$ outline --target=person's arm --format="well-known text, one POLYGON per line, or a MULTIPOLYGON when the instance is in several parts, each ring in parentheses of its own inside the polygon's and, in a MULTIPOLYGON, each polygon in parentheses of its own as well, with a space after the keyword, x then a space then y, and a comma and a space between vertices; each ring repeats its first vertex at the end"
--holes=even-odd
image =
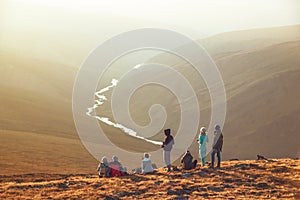
POLYGON ((217 140, 215 144, 214 145, 213 149, 220 150, 220 148, 222 140, 222 135, 220 135, 217 140))
POLYGON ((203 138, 204 140, 203 136, 200 136, 200 140, 199 138, 200 141, 199 142, 202 146, 203 142, 203 138))
POLYGON ((185 157, 184 155, 181 159, 181 163, 183 163, 184 157, 185 157))
POLYGON ((221 134, 220 139, 221 139, 220 144, 220 151, 222 151, 223 143, 223 134, 221 134))
POLYGON ((170 138, 168 140, 168 145, 174 145, 175 144, 174 139, 171 135, 170 138))
POLYGON ((123 167, 121 163, 119 161, 119 167, 122 172, 123 168, 123 167))
POLYGON ((109 163, 106 167, 107 172, 108 176, 110 176, 111 170, 110 165, 109 167, 109 163))
POLYGON ((213 150, 217 149, 216 148, 217 143, 216 138, 216 136, 214 136, 213 141, 213 150))
POLYGON ((145 168, 145 163, 146 162, 142 161, 142 172, 145 168))
POLYGON ((166 137, 164 144, 165 146, 169 144, 170 142, 170 138, 168 137, 166 137))
POLYGON ((166 138, 162 145, 162 148, 164 148, 166 144, 167 140, 167 138, 166 138))

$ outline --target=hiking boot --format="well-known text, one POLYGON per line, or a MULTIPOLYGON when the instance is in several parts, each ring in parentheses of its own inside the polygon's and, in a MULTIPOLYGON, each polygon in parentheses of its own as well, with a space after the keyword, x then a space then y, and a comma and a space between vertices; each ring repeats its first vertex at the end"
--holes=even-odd
POLYGON ((171 170, 171 165, 168 165, 167 168, 168 168, 168 172, 172 171, 171 170))

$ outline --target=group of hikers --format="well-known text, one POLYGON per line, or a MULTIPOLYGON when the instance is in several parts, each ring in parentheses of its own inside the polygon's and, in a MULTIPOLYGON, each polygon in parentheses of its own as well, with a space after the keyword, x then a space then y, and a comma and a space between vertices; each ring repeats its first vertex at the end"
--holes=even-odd
MULTIPOLYGON (((127 170, 119 161, 117 156, 113 156, 112 162, 108 162, 108 159, 104 156, 101 160, 100 164, 98 166, 97 170, 100 177, 115 177, 122 176, 127 174, 127 170)), ((220 125, 215 125, 214 130, 213 144, 212 148, 211 157, 211 163, 210 168, 214 168, 215 160, 215 155, 217 155, 217 168, 220 168, 221 160, 221 154, 223 143, 223 136, 220 125)), ((170 129, 165 129, 164 133, 166 137, 162 145, 163 151, 163 156, 168 172, 172 171, 171 170, 171 161, 170 157, 172 148, 175 143, 170 129)), ((206 152, 207 148, 206 145, 208 142, 208 136, 206 132, 206 127, 201 127, 199 136, 197 140, 199 144, 199 154, 201 161, 202 166, 205 166, 206 162, 206 152)), ((145 174, 149 173, 153 173, 156 168, 157 168, 155 164, 153 164, 150 158, 150 154, 145 153, 142 161, 141 168, 134 171, 137 173, 141 173, 145 174)), ((187 150, 181 160, 182 165, 182 169, 187 170, 196 168, 198 160, 193 160, 193 156, 191 155, 190 151, 187 150)))
POLYGON ((113 160, 112 162, 108 162, 108 160, 105 156, 101 159, 101 163, 98 166, 97 170, 99 174, 99 177, 115 177, 122 176, 127 174, 127 170, 125 166, 124 168, 121 163, 119 161, 117 156, 113 156, 113 160))

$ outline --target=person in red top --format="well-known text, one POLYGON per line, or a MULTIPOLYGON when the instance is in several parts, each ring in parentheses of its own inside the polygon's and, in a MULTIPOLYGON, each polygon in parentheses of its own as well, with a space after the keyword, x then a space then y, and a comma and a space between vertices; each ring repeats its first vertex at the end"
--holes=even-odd
POLYGON ((113 156, 113 161, 109 163, 110 171, 110 176, 113 177, 117 177, 125 175, 126 171, 124 169, 126 168, 123 168, 122 164, 118 161, 118 157, 117 156, 113 156))

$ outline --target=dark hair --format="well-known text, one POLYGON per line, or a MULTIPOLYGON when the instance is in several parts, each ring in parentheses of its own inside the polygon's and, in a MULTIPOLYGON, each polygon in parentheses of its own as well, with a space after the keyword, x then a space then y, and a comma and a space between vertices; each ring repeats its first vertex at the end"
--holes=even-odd
POLYGON ((171 131, 170 129, 165 129, 164 131, 165 135, 170 135, 171 131))

